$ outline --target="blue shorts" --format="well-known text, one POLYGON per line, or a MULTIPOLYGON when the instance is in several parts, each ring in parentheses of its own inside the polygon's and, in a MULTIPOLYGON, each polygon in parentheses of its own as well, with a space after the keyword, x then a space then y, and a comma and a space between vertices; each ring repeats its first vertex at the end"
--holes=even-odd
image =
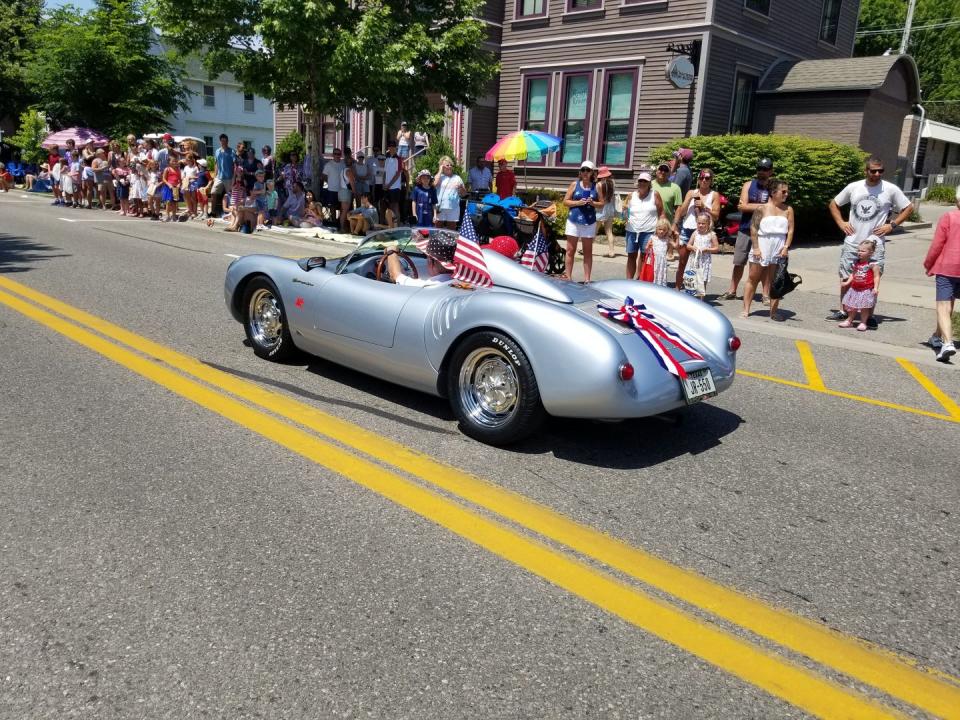
POLYGON ((947 302, 953 299, 960 299, 960 277, 955 277, 940 275, 936 275, 936 302, 947 302))
POLYGON ((626 248, 628 254, 644 253, 650 239, 653 235, 653 231, 647 232, 635 232, 627 231, 625 236, 626 248))
POLYGON ((690 238, 695 231, 695 229, 690 229, 681 227, 679 233, 679 245, 684 246, 687 244, 690 238))

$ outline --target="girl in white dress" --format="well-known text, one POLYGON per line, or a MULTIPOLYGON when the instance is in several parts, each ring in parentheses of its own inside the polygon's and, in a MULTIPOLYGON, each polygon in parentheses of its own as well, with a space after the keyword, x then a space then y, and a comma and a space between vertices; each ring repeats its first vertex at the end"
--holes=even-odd
POLYGON ((651 240, 654 258, 654 283, 663 286, 668 286, 668 262, 667 258, 669 249, 677 250, 677 243, 673 238, 671 221, 662 216, 657 222, 654 236, 651 240))
MULTIPOLYGON (((767 185, 769 196, 767 203, 756 210, 751 220, 751 237, 752 249, 749 258, 749 274, 744 295, 744 304, 743 317, 749 317, 754 294, 758 285, 769 287, 778 266, 786 260, 793 237, 794 229, 794 210, 786 204, 790 189, 784 180, 770 179, 767 185)), ((776 322, 783 319, 778 310, 780 300, 770 297, 770 318, 776 322)))
POLYGON ((719 244, 717 236, 712 230, 713 222, 713 215, 708 211, 703 211, 696 218, 696 229, 690 237, 689 244, 692 264, 688 263, 688 267, 703 272, 705 288, 703 293, 698 293, 697 297, 703 299, 705 295, 705 289, 711 278, 712 262, 712 256, 719 251, 719 244))

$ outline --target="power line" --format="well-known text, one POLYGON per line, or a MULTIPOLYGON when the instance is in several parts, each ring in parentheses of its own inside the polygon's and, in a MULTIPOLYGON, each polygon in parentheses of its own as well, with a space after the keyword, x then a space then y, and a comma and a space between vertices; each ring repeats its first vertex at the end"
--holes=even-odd
MULTIPOLYGON (((922 30, 935 29, 960 25, 960 20, 952 20, 923 26, 918 26, 912 27, 911 31, 914 32, 922 30)), ((898 27, 896 28, 891 28, 875 30, 857 31, 856 36, 878 35, 893 33, 898 33, 904 31, 906 27, 898 27)))

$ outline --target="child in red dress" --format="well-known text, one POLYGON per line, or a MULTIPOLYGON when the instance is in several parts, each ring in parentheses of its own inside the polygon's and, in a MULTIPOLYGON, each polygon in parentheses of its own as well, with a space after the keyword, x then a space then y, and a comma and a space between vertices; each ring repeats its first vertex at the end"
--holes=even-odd
POLYGON ((874 240, 868 239, 860 243, 858 247, 858 258, 849 277, 841 282, 841 289, 846 291, 843 296, 843 306, 848 315, 847 319, 838 325, 843 328, 853 327, 853 320, 859 311, 860 317, 860 323, 856 326, 858 331, 867 331, 867 321, 870 317, 876 304, 881 275, 876 269, 876 263, 871 262, 871 257, 877 248, 874 240))

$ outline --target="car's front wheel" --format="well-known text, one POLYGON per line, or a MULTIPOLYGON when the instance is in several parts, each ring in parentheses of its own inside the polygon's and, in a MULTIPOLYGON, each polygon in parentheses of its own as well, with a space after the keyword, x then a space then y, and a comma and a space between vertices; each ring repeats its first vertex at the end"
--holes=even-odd
POLYGON ((256 355, 262 358, 277 361, 283 361, 292 358, 296 352, 289 330, 286 314, 281 297, 275 286, 268 278, 261 276, 250 281, 245 290, 243 303, 244 313, 244 326, 247 337, 256 355))
POLYGON ((510 338, 500 333, 485 331, 469 336, 455 351, 451 359, 448 376, 448 396, 453 410, 464 433, 482 442, 494 445, 503 445, 517 442, 537 430, 545 416, 536 379, 530 362, 520 347, 510 338))

